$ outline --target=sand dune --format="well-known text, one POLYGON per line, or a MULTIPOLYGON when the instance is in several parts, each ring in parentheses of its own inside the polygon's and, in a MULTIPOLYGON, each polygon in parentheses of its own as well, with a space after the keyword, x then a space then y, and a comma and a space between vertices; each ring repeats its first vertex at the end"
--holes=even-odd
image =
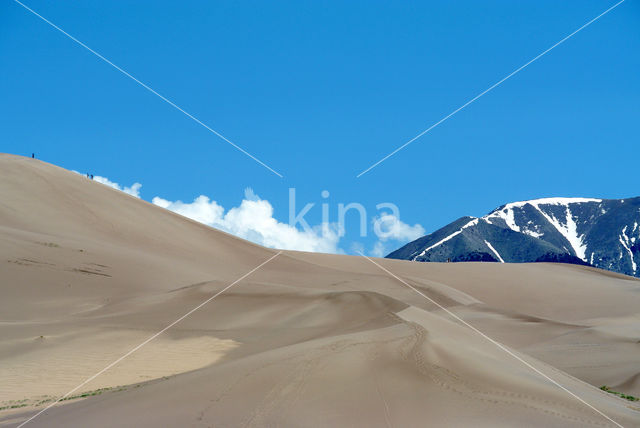
MULTIPOLYGON (((83 426, 505 426, 617 426, 362 257, 286 251, 72 395, 95 394, 59 403, 26 425, 54 427, 83 426)), ((0 402, 0 425, 15 426, 144 340, 277 253, 194 222, 60 168, 36 160, 0 154, 0 402)), ((424 263, 376 259, 382 266, 491 337, 621 425, 640 426, 640 402, 628 401, 598 389, 605 384, 616 390, 640 397, 640 280, 585 267, 552 264, 424 263)))

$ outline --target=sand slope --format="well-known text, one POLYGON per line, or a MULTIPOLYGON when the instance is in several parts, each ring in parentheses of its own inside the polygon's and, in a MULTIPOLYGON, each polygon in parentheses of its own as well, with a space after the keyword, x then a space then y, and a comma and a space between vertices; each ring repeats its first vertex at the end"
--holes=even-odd
MULTIPOLYGON (((84 387, 82 392, 111 388, 95 396, 61 402, 26 426, 429 426, 616 426, 361 257, 286 252, 84 387)), ((0 425, 15 426, 43 407, 53 397, 61 395, 276 253, 204 226, 57 167, 36 160, 0 154, 0 407, 27 406, 0 411, 0 425)), ((640 426, 640 403, 623 400, 596 388, 604 384, 629 394, 640 395, 640 280, 585 267, 544 264, 507 265, 488 263, 428 264, 382 259, 376 261, 502 344, 623 426, 640 426)))

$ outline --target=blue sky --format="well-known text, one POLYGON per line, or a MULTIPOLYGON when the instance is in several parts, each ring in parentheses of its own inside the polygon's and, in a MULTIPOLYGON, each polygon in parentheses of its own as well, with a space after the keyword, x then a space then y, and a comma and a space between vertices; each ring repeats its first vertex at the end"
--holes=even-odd
MULTIPOLYGON (((142 183, 141 197, 189 202, 203 194, 227 209, 239 206, 247 186, 273 207, 276 220, 288 221, 288 188, 296 187, 298 203, 316 202, 306 218, 312 225, 321 222, 321 202, 329 203, 330 221, 336 220, 338 203, 360 202, 373 218, 376 203, 393 202, 401 209, 401 220, 430 232, 463 215, 482 215, 505 202, 551 196, 626 197, 638 195, 637 163, 640 153, 637 127, 640 111, 640 2, 629 0, 361 178, 355 175, 456 108, 614 4, 608 1, 468 2, 277 2, 56 2, 28 0, 24 3, 283 174, 277 177, 11 1, 0 3, 0 94, 0 151, 36 156, 67 168, 103 176, 122 184, 142 183), (321 198, 321 190, 329 190, 330 198, 321 198)), ((377 237, 358 238, 355 217, 339 247, 350 253, 356 240, 371 249, 377 237)), ((389 251, 405 242, 390 242, 389 251)))

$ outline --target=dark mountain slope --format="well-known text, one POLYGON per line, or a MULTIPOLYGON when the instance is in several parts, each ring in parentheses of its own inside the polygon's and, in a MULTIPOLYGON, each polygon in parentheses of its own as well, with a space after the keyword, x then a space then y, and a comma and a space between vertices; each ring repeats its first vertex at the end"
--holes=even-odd
POLYGON ((479 261, 524 262, 549 261, 586 264, 634 276, 640 276, 640 197, 621 200, 608 200, 581 198, 550 198, 511 203, 502 206, 481 218, 463 217, 433 233, 420 238, 389 254, 388 258, 422 261, 479 261))

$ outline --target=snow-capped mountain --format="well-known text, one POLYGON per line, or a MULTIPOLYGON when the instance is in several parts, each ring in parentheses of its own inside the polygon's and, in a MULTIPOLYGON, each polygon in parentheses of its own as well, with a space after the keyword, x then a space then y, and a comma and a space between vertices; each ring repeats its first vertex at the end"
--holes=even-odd
POLYGON ((615 200, 583 198, 548 198, 510 203, 502 206, 480 218, 464 217, 430 234, 420 238, 389 254, 388 258, 404 259, 418 261, 482 261, 507 262, 531 262, 550 261, 587 264, 600 268, 640 277, 640 197, 615 200))

